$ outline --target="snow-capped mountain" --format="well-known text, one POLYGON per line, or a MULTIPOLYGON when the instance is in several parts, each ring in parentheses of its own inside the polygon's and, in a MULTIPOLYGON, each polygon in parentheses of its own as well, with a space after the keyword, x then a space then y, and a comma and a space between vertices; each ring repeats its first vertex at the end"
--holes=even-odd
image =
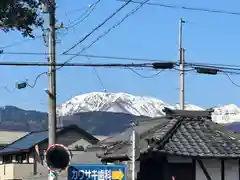
POLYGON ((70 100, 63 104, 59 106, 58 110, 59 114, 63 116, 68 115, 74 114, 79 112, 100 111, 114 112, 118 112, 140 116, 140 115, 152 117, 159 116, 163 115, 162 109, 165 107, 169 107, 174 108, 174 107, 160 100, 154 98, 148 97, 135 96, 125 93, 110 93, 96 92, 85 94, 76 96, 70 100))
MULTIPOLYGON (((173 105, 166 103, 161 100, 155 98, 143 96, 135 96, 130 94, 124 93, 115 93, 95 92, 79 95, 74 97, 68 101, 58 106, 58 115, 61 116, 71 115, 82 112, 102 111, 107 112, 117 112, 135 115, 138 116, 142 116, 155 117, 164 115, 163 111, 162 111, 164 107, 167 107, 175 109, 179 109, 179 105, 173 105)), ((213 120, 219 123, 225 123, 240 122, 240 108, 232 104, 227 105, 214 107, 213 120)), ((185 107, 185 109, 190 110, 203 110, 203 108, 194 105, 188 104, 185 107)))
POLYGON ((240 108, 238 107, 234 104, 226 104, 228 105, 214 107, 214 112, 212 117, 215 122, 222 123, 227 123, 240 122, 240 108))

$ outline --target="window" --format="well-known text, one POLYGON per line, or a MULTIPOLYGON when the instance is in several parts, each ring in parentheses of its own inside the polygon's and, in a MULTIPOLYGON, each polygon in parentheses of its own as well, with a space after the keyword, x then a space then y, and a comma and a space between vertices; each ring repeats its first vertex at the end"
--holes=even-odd
POLYGON ((28 159, 27 153, 24 153, 21 155, 22 161, 26 161, 27 163, 28 159))
POLYGON ((17 155, 16 154, 16 159, 17 163, 22 163, 27 162, 27 153, 22 153, 17 155))
POLYGON ((12 163, 12 156, 10 155, 7 155, 3 156, 3 163, 12 163))

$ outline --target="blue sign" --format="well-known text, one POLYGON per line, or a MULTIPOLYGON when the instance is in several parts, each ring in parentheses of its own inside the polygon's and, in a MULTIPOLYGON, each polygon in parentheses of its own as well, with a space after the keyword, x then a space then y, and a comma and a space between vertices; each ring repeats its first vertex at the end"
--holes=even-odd
POLYGON ((82 165, 84 164, 79 164, 77 165, 70 165, 68 168, 68 180, 126 180, 126 174, 127 166, 125 165, 113 165, 93 164, 88 164, 82 165))

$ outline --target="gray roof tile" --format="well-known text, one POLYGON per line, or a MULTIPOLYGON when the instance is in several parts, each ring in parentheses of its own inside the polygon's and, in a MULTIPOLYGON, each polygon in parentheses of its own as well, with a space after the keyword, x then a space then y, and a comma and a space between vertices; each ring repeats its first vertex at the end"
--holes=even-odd
POLYGON ((161 150, 163 152, 179 155, 193 156, 216 157, 240 157, 240 142, 236 139, 230 138, 228 134, 217 130, 215 128, 217 125, 213 122, 209 120, 201 121, 197 121, 193 119, 191 120, 183 121, 178 129, 177 129, 169 140, 161 150))
MULTIPOLYGON (((193 110, 184 115, 184 112, 178 111, 176 116, 161 118, 148 119, 148 121, 140 122, 138 127, 136 127, 139 133, 142 140, 148 140, 151 150, 157 151, 174 155, 204 157, 234 158, 232 157, 240 158, 240 140, 239 136, 234 135, 234 133, 225 129, 225 128, 220 125, 213 122, 211 120, 207 115, 210 113, 206 112, 197 111, 195 118, 193 110), (203 114, 202 117, 199 115, 203 114)), ((117 136, 109 138, 112 141, 102 141, 101 143, 106 145, 105 154, 101 158, 109 158, 126 157, 130 144, 129 139, 123 138, 125 134, 128 134, 128 138, 130 135, 131 131, 129 129, 117 136), (111 146, 108 142, 112 142, 111 146), (115 139, 119 140, 114 142, 115 139)), ((140 145, 141 152, 147 151, 145 148, 143 151, 143 146, 140 145)))

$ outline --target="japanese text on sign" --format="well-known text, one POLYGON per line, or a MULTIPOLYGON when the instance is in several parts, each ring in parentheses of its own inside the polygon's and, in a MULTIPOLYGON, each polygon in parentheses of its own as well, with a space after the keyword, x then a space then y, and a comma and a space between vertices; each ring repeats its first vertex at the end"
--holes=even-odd
POLYGON ((111 180, 112 178, 112 174, 111 170, 81 170, 73 169, 72 171, 72 175, 71 179, 76 180, 92 179, 99 180, 111 180))

